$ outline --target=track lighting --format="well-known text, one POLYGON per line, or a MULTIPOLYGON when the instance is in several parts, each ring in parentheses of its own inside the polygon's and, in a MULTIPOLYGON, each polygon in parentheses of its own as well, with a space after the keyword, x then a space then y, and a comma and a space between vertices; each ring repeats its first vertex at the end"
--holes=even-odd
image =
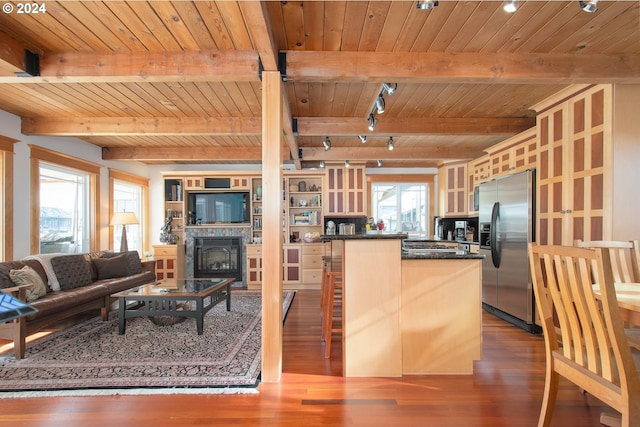
POLYGON ((395 149, 394 144, 393 137, 390 137, 387 143, 387 147, 389 151, 391 151, 395 149))
POLYGON ((391 95, 396 91, 397 87, 397 83, 393 84, 393 85, 390 83, 383 83, 383 90, 386 91, 387 95, 391 95))
POLYGON ((418 9, 424 10, 428 10, 438 6, 439 2, 437 1, 421 0, 417 2, 416 7, 418 9))
POLYGON ((329 137, 327 136, 323 142, 323 146, 326 152, 327 151, 331 148, 331 143, 329 137))
POLYGON ((319 166, 321 167, 319 168, 323 168, 325 167, 325 163, 324 160, 321 160, 319 166))
POLYGON ((503 10, 508 13, 513 13, 518 9, 519 5, 519 1, 517 0, 506 0, 503 5, 503 10))
POLYGON ((579 2, 580 6, 583 11, 591 13, 595 13, 598 9, 597 4, 599 0, 590 0, 586 1, 580 0, 579 2))
POLYGON ((362 144, 366 143, 367 139, 368 138, 364 135, 360 135, 358 136, 362 144))
POLYGON ((380 114, 384 113, 385 109, 385 103, 384 99, 382 95, 379 95, 376 101, 376 103, 377 113, 380 114))
POLYGON ((382 164, 382 160, 377 160, 377 167, 381 167, 383 163, 382 164))
POLYGON ((345 167, 347 167, 347 169, 350 165, 349 160, 345 160, 345 167))
POLYGON ((369 119, 369 124, 368 129, 371 131, 373 131, 378 122, 377 118, 374 117, 373 114, 370 114, 369 119))

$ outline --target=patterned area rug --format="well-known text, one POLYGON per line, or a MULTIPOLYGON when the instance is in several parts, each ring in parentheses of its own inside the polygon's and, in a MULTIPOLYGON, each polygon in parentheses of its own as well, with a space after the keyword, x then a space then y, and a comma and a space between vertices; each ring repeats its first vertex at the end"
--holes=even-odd
MULTIPOLYGON (((195 320, 190 319, 171 325, 161 326, 144 317, 128 319, 125 335, 118 335, 117 312, 112 312, 107 323, 95 318, 28 344, 25 359, 15 360, 12 352, 0 355, 0 390, 5 391, 152 388, 202 388, 256 387, 259 382, 261 362, 261 291, 232 290, 231 312, 226 312, 226 302, 218 303, 205 317, 203 335, 197 335, 195 320)), ((283 312, 285 316, 296 292, 284 291, 283 312)))

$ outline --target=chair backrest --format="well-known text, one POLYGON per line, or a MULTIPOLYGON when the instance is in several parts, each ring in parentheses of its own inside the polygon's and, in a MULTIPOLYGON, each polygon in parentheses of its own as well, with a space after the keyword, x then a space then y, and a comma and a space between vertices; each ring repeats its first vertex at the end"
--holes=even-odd
POLYGON ((623 241, 590 241, 574 240, 574 246, 585 248, 600 248, 608 252, 610 260, 615 283, 640 283, 640 248, 637 240, 623 241))
POLYGON ((621 413, 623 422, 631 416, 635 423, 640 421, 640 382, 618 309, 613 280, 613 275, 608 252, 602 249, 589 249, 566 246, 542 246, 530 243, 529 256, 537 308, 541 317, 547 353, 548 373, 550 368, 621 413), (592 276, 596 277, 601 290, 600 302, 594 297, 592 276))

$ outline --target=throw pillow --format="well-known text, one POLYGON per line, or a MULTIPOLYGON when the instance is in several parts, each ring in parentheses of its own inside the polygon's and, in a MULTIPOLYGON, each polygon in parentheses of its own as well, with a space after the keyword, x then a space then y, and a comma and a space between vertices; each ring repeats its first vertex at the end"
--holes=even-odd
POLYGON ((97 271, 98 280, 114 278, 127 276, 131 274, 125 254, 123 254, 109 258, 94 258, 92 262, 97 271))
POLYGON ((56 257, 51 259, 52 266, 61 288, 63 290, 71 289, 87 285, 91 283, 91 274, 89 264, 81 253, 56 257))
POLYGON ((141 259, 139 254, 137 250, 132 250, 125 253, 125 257, 126 257, 130 273, 131 274, 137 274, 142 272, 142 268, 141 259))
POLYGON ((26 289, 26 296, 27 302, 32 302, 45 295, 47 291, 44 282, 38 273, 32 268, 28 266, 24 266, 22 269, 16 270, 11 270, 10 273, 11 280, 17 285, 32 285, 30 288, 26 289))

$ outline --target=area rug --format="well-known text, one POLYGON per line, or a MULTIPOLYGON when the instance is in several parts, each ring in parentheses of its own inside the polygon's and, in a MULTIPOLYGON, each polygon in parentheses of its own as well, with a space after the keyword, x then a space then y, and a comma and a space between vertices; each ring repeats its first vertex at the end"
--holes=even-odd
MULTIPOLYGON (((11 352, 0 355, 0 391, 84 390, 133 389, 204 388, 212 390, 234 387, 254 388, 258 385, 261 363, 261 291, 232 290, 231 311, 227 312, 225 302, 219 303, 205 315, 203 335, 197 335, 195 320, 190 319, 171 325, 158 324, 145 317, 128 319, 125 335, 119 335, 117 313, 112 311, 109 321, 104 322, 97 317, 28 344, 25 358, 17 361, 11 352)), ((294 298, 295 292, 285 290, 283 298, 283 320, 294 298)))

